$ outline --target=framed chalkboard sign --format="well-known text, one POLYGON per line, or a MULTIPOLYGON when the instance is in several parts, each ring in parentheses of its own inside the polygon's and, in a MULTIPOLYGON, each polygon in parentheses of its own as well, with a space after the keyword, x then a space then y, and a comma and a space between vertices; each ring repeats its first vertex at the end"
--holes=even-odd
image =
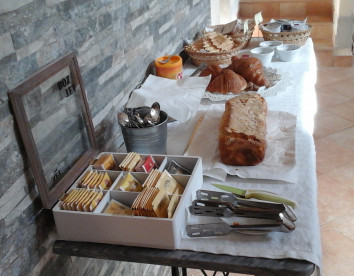
POLYGON ((9 92, 9 97, 13 110, 28 157, 33 175, 41 197, 42 202, 45 208, 51 208, 68 188, 89 164, 89 162, 98 154, 98 148, 88 104, 85 93, 79 68, 75 54, 70 53, 42 69, 9 92))

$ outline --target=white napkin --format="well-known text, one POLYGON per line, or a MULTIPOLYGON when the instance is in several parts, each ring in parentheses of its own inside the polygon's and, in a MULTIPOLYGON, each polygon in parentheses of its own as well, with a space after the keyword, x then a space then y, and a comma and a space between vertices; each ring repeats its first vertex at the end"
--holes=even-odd
POLYGON ((190 146, 185 155, 192 156, 201 156, 203 161, 203 174, 221 181, 224 181, 227 175, 235 175, 244 178, 279 180, 293 183, 296 182, 295 142, 296 120, 295 116, 286 112, 269 110, 267 117, 267 147, 264 160, 259 164, 255 166, 231 166, 223 164, 220 160, 218 145, 218 139, 220 119, 224 110, 224 105, 216 104, 210 107, 198 129, 196 134, 190 146))
POLYGON ((174 80, 151 75, 146 80, 140 89, 134 90, 127 104, 127 108, 134 108, 144 106, 150 106, 155 102, 159 102, 161 109, 166 112, 169 116, 183 123, 187 121, 193 117, 197 111, 201 100, 206 88, 210 81, 211 76, 203 77, 186 77, 179 80, 174 80))

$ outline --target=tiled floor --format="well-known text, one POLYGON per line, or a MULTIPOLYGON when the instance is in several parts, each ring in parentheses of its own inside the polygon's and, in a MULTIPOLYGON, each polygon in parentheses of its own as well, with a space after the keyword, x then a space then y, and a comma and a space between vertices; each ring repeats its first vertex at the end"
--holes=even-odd
MULTIPOLYGON (((354 154, 354 67, 323 67, 318 69, 316 89, 317 93, 318 109, 315 119, 315 128, 314 135, 317 154, 318 198, 318 205, 320 221, 323 256, 322 276, 349 276, 354 275, 354 154)), ((202 272, 188 269, 188 276, 203 276, 202 272)), ((230 273, 229 276, 240 276, 245 274, 230 273)), ((212 271, 208 271, 207 276, 213 275, 212 271)), ((222 275, 221 271, 216 275, 222 275)))
POLYGON ((354 68, 342 67, 323 67, 318 69, 318 77, 316 86, 318 106, 318 110, 315 120, 315 130, 314 134, 317 153, 318 197, 318 204, 320 220, 323 257, 323 276, 340 275, 347 276, 354 275, 354 152, 354 68))

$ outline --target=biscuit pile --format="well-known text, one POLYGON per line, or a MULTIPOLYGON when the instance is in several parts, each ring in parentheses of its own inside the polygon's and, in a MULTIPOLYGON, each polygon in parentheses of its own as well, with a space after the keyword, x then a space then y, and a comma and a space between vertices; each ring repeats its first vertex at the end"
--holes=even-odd
POLYGON ((167 194, 165 190, 161 190, 152 187, 148 187, 141 192, 134 201, 132 205, 133 214, 136 216, 157 217, 166 218, 172 218, 174 212, 178 204, 179 198, 177 193, 173 195, 171 199, 167 194))
POLYGON ((112 184, 110 177, 107 172, 102 172, 90 170, 85 173, 85 174, 80 180, 78 184, 78 188, 95 189, 107 190, 112 184))
POLYGON ((200 38, 192 43, 186 46, 186 50, 191 50, 197 52, 203 52, 216 53, 226 51, 233 49, 233 48, 238 45, 230 38, 230 36, 215 32, 207 32, 204 37, 200 38))
POLYGON ((97 190, 79 189, 73 189, 62 197, 60 200, 60 208, 63 210, 80 211, 89 212, 93 212, 96 207, 101 200, 103 196, 103 195, 102 191, 97 190))

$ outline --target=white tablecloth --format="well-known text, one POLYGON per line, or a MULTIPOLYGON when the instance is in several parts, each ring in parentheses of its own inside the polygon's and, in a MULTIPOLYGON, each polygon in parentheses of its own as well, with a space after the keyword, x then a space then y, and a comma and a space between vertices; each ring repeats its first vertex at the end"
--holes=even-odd
MULTIPOLYGON (((317 205, 317 186, 315 162, 315 149, 312 134, 314 117, 316 110, 316 100, 314 87, 316 80, 316 64, 312 40, 308 39, 307 43, 301 48, 301 54, 295 62, 282 62, 274 59, 270 66, 283 74, 288 73, 292 80, 291 86, 284 87, 274 96, 266 97, 269 110, 277 110, 289 112, 297 116, 296 143, 296 153, 297 175, 294 183, 278 183, 277 181, 244 179, 229 176, 224 183, 241 188, 270 190, 296 200, 299 206, 295 211, 298 218, 296 222, 296 229, 290 233, 282 233, 276 232, 266 235, 249 235, 233 233, 226 236, 203 238, 190 238, 184 233, 179 249, 228 254, 239 256, 260 257, 277 259, 284 258, 291 258, 310 261, 320 268, 321 264, 321 248, 319 224, 317 205)), ((183 154, 195 124, 200 116, 208 107, 201 105, 197 115, 186 124, 175 123, 169 124, 168 141, 168 154, 183 154)), ((210 183, 217 183, 214 179, 204 177, 203 189, 216 190, 210 183)), ((256 39, 250 42, 249 48, 256 47, 261 40, 256 39)), ((193 68, 186 68, 184 72, 185 76, 189 74, 193 68)), ((189 216, 187 209, 185 213, 189 216)), ((191 220, 195 221, 195 216, 191 220)))

